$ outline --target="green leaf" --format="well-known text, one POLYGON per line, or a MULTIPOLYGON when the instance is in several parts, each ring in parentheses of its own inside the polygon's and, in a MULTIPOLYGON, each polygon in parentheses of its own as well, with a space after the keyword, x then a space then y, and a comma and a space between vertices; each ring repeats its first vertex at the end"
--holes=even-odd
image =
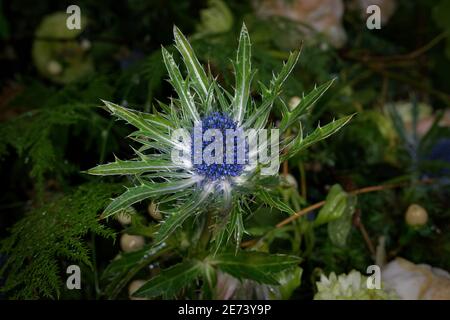
POLYGON ((126 208, 133 204, 141 201, 145 199, 159 195, 164 195, 170 193, 174 193, 180 191, 189 187, 198 181, 198 179, 190 178, 176 181, 172 181, 163 183, 147 183, 140 186, 130 188, 125 192, 121 195, 112 201, 105 210, 101 217, 102 219, 108 217, 117 213, 121 210, 126 208))
POLYGON ((344 213, 346 209, 348 196, 346 192, 342 188, 340 185, 336 184, 331 187, 331 188, 326 198, 324 206, 320 210, 318 215, 314 222, 314 225, 317 226, 337 219, 341 217, 344 213))
POLYGON ((155 240, 158 243, 168 238, 177 228, 181 227, 185 220, 190 217, 195 209, 192 203, 189 207, 183 206, 178 209, 174 212, 169 214, 168 215, 167 219, 161 222, 160 227, 157 233, 155 240))
POLYGON ((130 109, 126 108, 108 101, 102 100, 106 107, 108 111, 109 111, 114 115, 126 121, 142 131, 150 131, 154 129, 151 124, 145 120, 143 114, 137 111, 130 109))
POLYGON ((356 196, 348 196, 347 203, 345 209, 341 217, 328 223, 328 235, 330 239, 333 244, 339 247, 343 247, 346 245, 347 239, 352 227, 352 218, 355 210, 356 200, 356 196))
POLYGON ((193 195, 191 199, 187 201, 177 208, 170 211, 167 215, 166 220, 162 221, 159 229, 155 239, 156 243, 163 241, 168 237, 179 227, 181 227, 185 220, 195 212, 204 202, 206 198, 207 194, 202 192, 193 195))
POLYGON ((265 204, 271 207, 273 207, 283 212, 287 212, 290 216, 296 212, 291 208, 278 197, 280 196, 270 193, 263 189, 260 189, 255 195, 265 204))
POLYGON ((190 77, 191 82, 194 87, 204 103, 207 100, 209 83, 207 76, 203 68, 200 64, 190 44, 186 38, 180 30, 174 25, 173 31, 177 50, 179 51, 182 56, 190 77))
POLYGON ((245 232, 245 228, 244 224, 243 219, 244 210, 240 209, 240 206, 236 206, 234 210, 232 211, 232 215, 229 226, 229 227, 226 228, 229 230, 229 238, 233 237, 234 238, 235 246, 235 252, 237 252, 241 243, 242 238, 245 232))
POLYGON ((152 246, 149 245, 138 251, 127 253, 122 253, 119 259, 114 259, 107 267, 102 274, 101 279, 108 282, 104 290, 108 299, 115 299, 121 291, 139 271, 146 267, 151 263, 159 258, 166 253, 173 249, 163 243, 156 246, 152 245, 152 246))
POLYGON ((154 171, 166 171, 179 168, 180 167, 167 160, 159 159, 150 160, 132 161, 125 161, 118 159, 115 160, 117 161, 106 164, 100 165, 88 170, 87 173, 93 175, 121 175, 140 174, 145 172, 154 171))
POLYGON ((106 106, 109 111, 114 115, 126 121, 135 127, 139 129, 142 134, 159 142, 164 143, 171 146, 180 146, 174 141, 172 141, 168 132, 169 131, 163 132, 160 130, 171 128, 162 120, 157 121, 155 117, 144 116, 143 114, 138 112, 134 110, 128 109, 113 103, 106 101, 102 100, 106 106))
POLYGON ((162 53, 165 65, 168 71, 171 82, 174 88, 178 95, 181 102, 181 106, 186 114, 190 116, 190 119, 196 122, 200 121, 200 117, 196 108, 194 100, 189 90, 188 84, 183 78, 180 71, 173 58, 171 54, 162 46, 162 53))
POLYGON ((243 23, 240 35, 237 55, 235 64, 236 84, 234 100, 233 102, 234 106, 234 118, 240 125, 244 118, 250 93, 251 80, 253 76, 251 69, 251 45, 249 35, 245 24, 243 23))
POLYGON ((278 274, 276 277, 280 285, 276 287, 277 291, 279 292, 279 296, 274 295, 271 291, 271 299, 279 299, 286 300, 290 298, 295 289, 299 287, 301 283, 301 278, 303 271, 303 269, 297 266, 296 267, 288 269, 278 274))
POLYGON ((197 261, 185 261, 183 262, 164 270, 158 275, 146 283, 133 294, 133 296, 151 298, 161 296, 165 298, 173 297, 183 288, 187 286, 197 279, 202 272, 202 264, 197 261))
POLYGON ((235 247, 236 252, 238 251, 243 235, 245 232, 242 215, 243 215, 243 211, 241 208, 240 204, 237 200, 233 205, 229 213, 226 217, 219 217, 218 222, 214 230, 215 234, 213 236, 214 245, 213 249, 214 255, 221 249, 227 246, 231 239, 233 239, 235 247))
POLYGON ((217 272, 215 268, 210 265, 206 264, 204 264, 202 270, 202 277, 204 280, 204 284, 202 290, 202 298, 205 299, 212 299, 212 296, 213 298, 217 283, 217 272))
POLYGON ((226 100, 226 98, 224 94, 225 89, 220 86, 216 81, 213 81, 213 85, 215 94, 220 107, 223 112, 229 112, 230 107, 230 103, 226 100))
POLYGON ((329 81, 316 88, 310 92, 304 97, 300 101, 298 105, 294 107, 293 111, 286 117, 284 117, 280 125, 280 129, 282 133, 283 132, 298 120, 304 113, 306 111, 317 102, 320 98, 331 86, 336 79, 333 79, 329 81))
POLYGON ((265 123, 261 123, 259 119, 266 119, 270 112, 273 106, 274 101, 278 97, 274 94, 271 94, 267 96, 263 96, 261 105, 253 112, 243 125, 244 128, 250 128, 257 129, 262 128, 265 123), (259 126, 255 126, 254 124, 258 122, 260 122, 259 126))
POLYGON ((274 92, 278 95, 279 94, 284 83, 295 67, 297 63, 300 56, 301 52, 300 50, 296 50, 292 52, 291 52, 289 56, 287 61, 283 64, 283 66, 281 70, 277 75, 278 76, 274 76, 271 82, 271 86, 270 91, 274 92))
POLYGON ((274 276, 278 273, 284 270, 292 267, 296 265, 300 262, 300 258, 294 256, 278 254, 271 254, 253 251, 243 251, 236 254, 232 253, 225 253, 219 254, 214 257, 208 257, 208 262, 216 266, 223 271, 239 279, 250 279, 262 283, 277 285, 279 284, 274 276))
POLYGON ((321 140, 325 139, 332 135, 338 131, 350 121, 353 116, 354 115, 350 115, 334 121, 322 127, 319 127, 310 134, 304 138, 302 136, 302 132, 292 141, 287 146, 288 150, 287 154, 282 156, 280 162, 286 161, 288 159, 292 157, 301 151, 316 143, 321 140))
MULTIPOLYGON (((262 101, 261 105, 252 113, 243 126, 245 128, 250 128, 256 122, 262 118, 266 120, 271 110, 274 102, 280 93, 283 84, 294 68, 298 60, 300 55, 300 51, 295 51, 290 53, 289 57, 286 63, 284 63, 281 70, 271 81, 270 89, 265 88, 265 87, 262 83, 261 86, 263 88, 262 101)), ((264 123, 260 123, 260 127, 254 129, 261 128, 264 123)))

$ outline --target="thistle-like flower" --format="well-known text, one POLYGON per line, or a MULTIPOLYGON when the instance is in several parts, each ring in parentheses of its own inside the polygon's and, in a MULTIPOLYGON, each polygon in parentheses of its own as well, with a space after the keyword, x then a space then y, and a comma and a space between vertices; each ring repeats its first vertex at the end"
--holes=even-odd
MULTIPOLYGON (((172 55, 163 46, 162 53, 171 83, 178 97, 172 98, 170 104, 159 103, 160 111, 150 114, 135 111, 104 101, 107 109, 113 114, 138 129, 130 136, 143 146, 135 151, 137 158, 128 161, 119 160, 90 169, 88 173, 96 175, 134 175, 139 183, 113 200, 103 213, 103 217, 111 216, 136 203, 148 198, 159 203, 159 207, 164 216, 158 232, 157 241, 163 241, 188 218, 206 211, 217 214, 215 238, 217 245, 233 237, 238 244, 244 231, 243 217, 249 201, 254 199, 287 212, 294 212, 271 193, 270 188, 278 184, 277 176, 280 162, 285 161, 308 146, 335 133, 350 120, 348 116, 318 128, 304 138, 302 131, 300 118, 332 84, 332 80, 316 88, 301 99, 291 112, 280 98, 282 86, 293 69, 299 57, 298 51, 291 54, 279 73, 274 75, 268 86, 261 84, 260 102, 253 101, 250 94, 252 79, 254 75, 251 66, 251 46, 247 28, 242 26, 234 69, 236 78, 233 94, 223 88, 214 77, 201 66, 190 44, 178 28, 174 27, 175 46, 181 55, 187 72, 187 77, 183 76, 172 55), (258 132, 263 129, 275 129, 281 138, 268 141, 260 143, 256 149, 249 147, 258 135, 245 135, 243 146, 243 157, 236 156, 236 152, 225 155, 223 163, 211 163, 202 159, 195 161, 196 153, 204 154, 210 146, 204 141, 197 145, 195 131, 197 127, 201 128, 200 133, 205 134, 212 129, 224 135, 229 130, 258 132), (268 122, 270 112, 275 104, 281 108, 282 118, 277 128, 268 122), (264 161, 255 164, 250 161, 261 150, 270 145, 272 152, 264 161), (178 129, 188 130, 187 139, 172 138, 178 129), (269 175, 263 171, 276 159, 276 169, 269 175), (181 161, 174 161, 173 151, 182 152, 181 161), (286 136, 287 129, 292 127, 297 134, 286 136)), ((211 152, 213 157, 228 150, 237 151, 239 143, 233 138, 211 152)), ((215 135, 209 142, 218 142, 219 138, 215 135)))

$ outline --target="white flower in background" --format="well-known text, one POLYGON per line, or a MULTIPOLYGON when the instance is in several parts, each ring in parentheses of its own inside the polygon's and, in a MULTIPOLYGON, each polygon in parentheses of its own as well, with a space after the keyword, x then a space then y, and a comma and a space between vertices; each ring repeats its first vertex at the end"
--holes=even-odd
POLYGON ((36 30, 32 48, 32 58, 35 66, 41 75, 56 83, 66 84, 77 80, 91 74, 94 70, 94 62, 85 43, 79 41, 78 38, 88 24, 87 19, 82 19, 81 29, 76 29, 70 30, 65 27, 67 16, 66 12, 56 12, 51 14, 44 16, 36 30), (54 39, 59 40, 64 39, 64 41, 49 41, 45 39, 54 39))
POLYGON ((228 300, 232 298, 235 293, 236 290, 242 285, 239 280, 226 273, 220 272, 218 272, 217 275, 216 294, 216 298, 220 300, 228 300))
POLYGON ((428 213, 426 209, 421 206, 417 204, 411 204, 408 208, 405 214, 405 222, 412 227, 420 227, 425 225, 428 221, 428 213))
POLYGON ((133 294, 148 281, 140 279, 139 279, 138 280, 134 280, 129 284, 128 288, 128 292, 130 300, 147 300, 149 299, 143 298, 133 297, 133 294))
POLYGON ((388 263, 382 270, 382 279, 387 289, 395 291, 400 298, 404 300, 450 300, 450 274, 446 271, 442 269, 436 268, 426 264, 415 264, 402 258, 398 258, 388 263))
POLYGON ((301 98, 297 96, 292 96, 294 97, 291 97, 288 104, 289 108, 291 111, 297 107, 300 103, 301 102, 301 98))
POLYGON ((257 16, 264 18, 276 16, 287 18, 302 25, 307 25, 311 28, 300 28, 307 38, 313 37, 317 32, 322 33, 326 36, 328 40, 334 47, 339 48, 345 44, 347 37, 344 29, 342 25, 342 18, 344 11, 344 6, 342 0, 274 0, 256 0, 252 2, 257 16))
POLYGON ((279 285, 270 285, 256 282, 256 281, 245 279, 240 280, 226 273, 222 272, 217 272, 217 281, 215 299, 222 300, 236 299, 239 300, 249 300, 253 299, 262 300, 286 300, 290 298, 296 288, 300 285, 301 281, 302 269, 298 267, 286 270, 280 273, 276 276, 279 285))
POLYGON ((338 276, 333 272, 327 277, 322 274, 319 282, 316 283, 318 291, 314 297, 314 300, 386 300, 394 298, 391 295, 382 289, 367 289, 367 277, 362 275, 357 270, 352 270, 348 275, 342 274, 338 276))
POLYGON ((218 34, 228 32, 232 28, 234 20, 233 14, 224 1, 220 0, 208 0, 208 7, 200 11, 200 22, 197 26, 197 31, 195 37, 200 36, 214 34, 218 34))

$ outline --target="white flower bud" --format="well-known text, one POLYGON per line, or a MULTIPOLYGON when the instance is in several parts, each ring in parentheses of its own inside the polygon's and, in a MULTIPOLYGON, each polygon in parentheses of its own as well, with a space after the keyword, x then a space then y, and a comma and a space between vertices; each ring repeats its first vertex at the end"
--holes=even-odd
POLYGON ((416 204, 411 204, 408 208, 406 213, 405 215, 405 219, 408 225, 415 227, 425 225, 428 221, 428 214, 426 210, 421 206, 416 204))
POLYGON ((144 246, 145 242, 145 239, 141 236, 131 235, 127 234, 123 234, 121 237, 120 242, 121 249, 125 252, 131 252, 136 251, 140 249, 144 246))
POLYGON ((133 293, 135 292, 145 284, 146 282, 145 280, 137 279, 139 280, 134 280, 129 284, 128 289, 129 296, 130 300, 148 300, 145 298, 132 297, 133 293))
POLYGON ((47 69, 50 74, 55 76, 60 74, 62 71, 62 67, 60 63, 54 60, 50 60, 47 65, 47 69))
POLYGON ((158 221, 162 220, 162 216, 160 212, 156 203, 152 201, 148 206, 148 212, 150 216, 154 219, 158 221))

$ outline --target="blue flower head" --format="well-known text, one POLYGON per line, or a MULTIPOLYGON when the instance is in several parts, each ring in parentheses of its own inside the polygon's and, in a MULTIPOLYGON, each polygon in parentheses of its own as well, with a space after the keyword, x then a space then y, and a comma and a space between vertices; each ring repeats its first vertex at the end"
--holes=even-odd
MULTIPOLYGON (((200 164, 196 164, 194 160, 195 152, 194 147, 195 139, 194 134, 190 135, 194 142, 191 147, 192 161, 194 169, 199 175, 204 176, 206 181, 222 179, 229 177, 236 177, 242 174, 244 170, 244 166, 248 163, 248 155, 249 149, 248 144, 244 140, 245 156, 244 161, 238 161, 238 151, 239 145, 237 136, 232 137, 233 139, 231 147, 233 151, 230 160, 227 152, 228 142, 226 139, 227 133, 231 132, 236 132, 238 128, 238 124, 227 114, 218 112, 214 112, 201 119, 202 133, 203 135, 207 130, 214 129, 219 131, 223 138, 222 149, 223 159, 222 163, 217 163, 207 164, 203 158, 200 164)), ((215 142, 215 137, 212 137, 210 141, 201 140, 202 146, 199 153, 203 154, 204 149, 211 143, 215 142)))

